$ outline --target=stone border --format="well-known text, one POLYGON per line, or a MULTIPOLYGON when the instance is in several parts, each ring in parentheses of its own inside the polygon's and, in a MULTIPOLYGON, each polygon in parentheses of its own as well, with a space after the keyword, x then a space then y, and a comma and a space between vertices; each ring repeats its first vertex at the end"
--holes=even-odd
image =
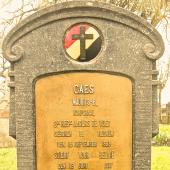
POLYGON ((148 58, 155 60, 161 57, 163 53, 164 46, 163 41, 158 41, 162 39, 160 35, 154 27, 153 27, 145 20, 128 11, 110 4, 100 2, 88 1, 74 1, 70 2, 67 2, 56 4, 50 7, 41 10, 22 21, 22 22, 12 29, 6 37, 3 42, 3 55, 8 61, 12 62, 16 62, 23 57, 24 53, 24 49, 20 46, 14 46, 15 42, 23 36, 32 31, 42 26, 58 20, 80 17, 79 13, 71 13, 76 8, 82 10, 92 10, 90 14, 88 13, 81 13, 81 17, 86 17, 91 18, 93 14, 93 11, 95 11, 95 17, 100 18, 105 20, 109 20, 113 22, 117 22, 128 26, 140 32, 152 40, 153 44, 144 44, 143 49, 144 52, 148 58), (104 14, 102 16, 101 10, 104 14), (97 10, 100 13, 96 13, 97 10), (68 18, 68 13, 70 13, 68 18), (124 18, 123 20, 122 22, 122 18, 124 18))

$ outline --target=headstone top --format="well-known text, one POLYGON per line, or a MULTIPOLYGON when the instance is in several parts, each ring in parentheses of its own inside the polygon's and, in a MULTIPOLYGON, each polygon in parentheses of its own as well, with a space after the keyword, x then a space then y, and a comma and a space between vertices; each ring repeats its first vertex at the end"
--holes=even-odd
POLYGON ((74 18, 78 17, 87 18, 96 18, 114 22, 125 25, 143 34, 151 40, 151 43, 143 44, 143 51, 149 59, 155 60, 162 56, 164 49, 164 45, 161 37, 154 27, 153 27, 145 20, 128 11, 110 4, 92 1, 86 1, 73 1, 56 4, 47 8, 41 10, 32 15, 24 20, 19 24, 11 30, 4 40, 3 47, 4 57, 11 62, 15 62, 24 56, 24 49, 20 46, 14 45, 20 38, 24 36, 28 33, 41 27, 49 23, 59 20, 63 20, 67 18, 74 18), (77 8, 77 12, 75 14, 74 9, 77 8), (85 11, 82 13, 81 11, 85 11), (89 14, 89 10, 91 11, 89 14))

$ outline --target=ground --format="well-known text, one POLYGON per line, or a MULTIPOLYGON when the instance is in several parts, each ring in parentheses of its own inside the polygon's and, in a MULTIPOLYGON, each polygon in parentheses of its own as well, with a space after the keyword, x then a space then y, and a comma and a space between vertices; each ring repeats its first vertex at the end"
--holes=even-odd
POLYGON ((161 146, 159 147, 152 147, 152 170, 170 170, 170 147, 161 146))
POLYGON ((14 148, 2 148, 4 149, 0 149, 0 170, 16 170, 16 149, 14 148))

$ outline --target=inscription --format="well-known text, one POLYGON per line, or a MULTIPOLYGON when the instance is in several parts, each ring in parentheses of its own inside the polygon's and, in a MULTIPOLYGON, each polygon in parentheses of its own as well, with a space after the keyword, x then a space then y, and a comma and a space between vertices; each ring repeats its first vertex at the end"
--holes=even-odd
POLYGON ((79 159, 89 159, 89 152, 80 152, 79 155, 79 159))
POLYGON ((60 148, 65 148, 66 146, 64 142, 57 142, 57 147, 60 148))
POLYGON ((66 164, 64 163, 59 163, 58 166, 58 170, 62 170, 67 168, 66 164))
POLYGON ((70 131, 58 131, 54 132, 54 137, 72 137, 72 132, 70 131))
POLYGON ((113 166, 113 163, 105 163, 104 166, 104 170, 111 170, 113 166))
POLYGON ((114 132, 111 130, 107 131, 98 131, 98 137, 114 137, 114 132))
POLYGON ((109 141, 103 141, 102 143, 102 147, 111 147, 112 145, 113 144, 109 141))
POLYGON ((71 148, 93 148, 97 147, 97 142, 93 141, 87 141, 83 142, 68 142, 68 147, 71 148))
POLYGON ((94 110, 73 110, 73 116, 95 116, 95 114, 94 110))
POLYGON ((88 169, 88 164, 86 163, 79 163, 78 169, 88 169))
POLYGON ((38 161, 37 170, 45 170, 50 167, 53 170, 67 170, 71 169, 76 170, 97 170, 95 169, 104 170, 124 169, 129 170, 131 169, 131 138, 131 124, 129 123, 131 120, 131 105, 126 104, 129 102, 131 104, 131 84, 128 79, 124 78, 122 79, 112 75, 107 75, 108 79, 100 74, 92 74, 96 76, 91 77, 91 74, 77 73, 75 75, 69 74, 73 76, 61 76, 61 79, 57 79, 58 75, 46 78, 48 81, 39 80, 36 89, 36 105, 37 143, 37 159, 38 161), (39 84, 43 83, 42 88, 39 84), (110 86, 113 89, 110 91, 110 86))
POLYGON ((54 153, 54 159, 68 159, 69 155, 69 152, 58 152, 54 153))
MULTIPOLYGON (((91 120, 92 121, 79 120, 75 121, 71 120, 64 120, 60 121, 54 121, 53 123, 53 127, 56 128, 60 128, 75 127, 97 127, 104 128, 111 127, 111 122, 108 120, 103 121, 103 120, 96 121, 94 120, 95 121, 91 120)), ((97 131, 101 134, 105 132, 105 133, 109 133, 113 135, 114 133, 114 131, 112 130, 108 131, 97 131)), ((66 132, 68 132, 67 130, 66 132)))
POLYGON ((95 89, 94 85, 86 85, 81 84, 77 85, 74 85, 73 92, 74 90, 74 94, 94 94, 95 90, 95 89))
POLYGON ((105 151, 103 152, 99 152, 99 159, 114 159, 114 151, 105 151))
POLYGON ((95 99, 91 99, 79 98, 75 98, 77 99, 72 99, 72 102, 73 106, 97 106, 96 101, 95 99))

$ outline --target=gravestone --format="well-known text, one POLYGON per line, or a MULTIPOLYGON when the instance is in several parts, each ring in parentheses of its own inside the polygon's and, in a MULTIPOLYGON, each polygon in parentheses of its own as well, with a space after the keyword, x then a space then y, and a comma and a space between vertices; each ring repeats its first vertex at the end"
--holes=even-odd
POLYGON ((169 102, 166 106, 167 118, 167 123, 170 124, 170 104, 169 102))
POLYGON ((159 116, 157 112, 157 79, 156 60, 162 55, 164 47, 161 37, 157 31, 149 24, 144 20, 125 10, 105 3, 89 1, 75 1, 58 4, 42 10, 29 17, 16 26, 6 37, 3 44, 4 57, 11 62, 11 68, 9 74, 11 81, 9 85, 11 90, 10 119, 10 135, 17 139, 17 152, 18 170, 62 170, 66 169, 109 170, 128 170, 132 169, 137 170, 148 170, 151 166, 151 140, 154 135, 158 133, 158 124, 159 116))
POLYGON ((170 124, 170 103, 167 103, 166 106, 167 107, 162 109, 161 122, 163 124, 170 124))

